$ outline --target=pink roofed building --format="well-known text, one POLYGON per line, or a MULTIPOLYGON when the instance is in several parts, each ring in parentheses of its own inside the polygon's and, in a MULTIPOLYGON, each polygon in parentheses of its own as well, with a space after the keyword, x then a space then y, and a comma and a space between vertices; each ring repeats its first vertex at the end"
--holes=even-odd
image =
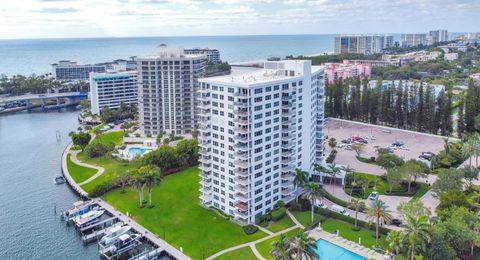
POLYGON ((326 80, 330 83, 334 83, 335 79, 339 80, 340 79, 344 80, 353 77, 360 77, 361 79, 366 78, 371 78, 371 65, 363 63, 357 63, 353 61, 344 60, 343 63, 325 63, 325 70, 326 80))

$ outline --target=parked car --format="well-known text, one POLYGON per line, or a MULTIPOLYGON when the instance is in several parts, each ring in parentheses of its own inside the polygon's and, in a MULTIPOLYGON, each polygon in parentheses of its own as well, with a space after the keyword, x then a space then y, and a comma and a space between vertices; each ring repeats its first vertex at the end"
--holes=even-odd
POLYGON ((403 222, 399 219, 394 218, 394 219, 391 220, 391 225, 400 226, 402 223, 403 222))
POLYGON ((369 195, 368 199, 370 200, 374 200, 373 201, 378 199, 379 197, 379 193, 377 192, 373 192, 369 195))
POLYGON ((344 143, 339 143, 341 144, 337 144, 336 147, 338 148, 342 148, 346 146, 346 144, 344 143))
POLYGON ((347 150, 351 150, 349 151, 353 150, 351 146, 352 145, 346 145, 345 148, 347 150))
POLYGON ((318 201, 317 206, 323 209, 327 209, 328 208, 323 202, 319 202, 318 201))
POLYGON ((337 205, 332 205, 331 207, 331 211, 347 216, 351 216, 350 215, 344 207, 337 205))
POLYGON ((417 158, 424 160, 431 161, 431 157, 425 155, 421 155, 417 158))

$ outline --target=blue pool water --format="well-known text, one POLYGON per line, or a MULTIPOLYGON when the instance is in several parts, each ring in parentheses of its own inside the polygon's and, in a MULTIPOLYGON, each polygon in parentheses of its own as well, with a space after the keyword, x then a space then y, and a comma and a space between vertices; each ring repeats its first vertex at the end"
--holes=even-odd
POLYGON ((319 257, 319 259, 324 260, 365 260, 365 258, 348 250, 333 244, 324 240, 318 240, 316 243, 317 247, 316 252, 319 257))
POLYGON ((138 155, 142 155, 147 151, 146 149, 135 147, 129 148, 129 153, 135 156, 138 155))

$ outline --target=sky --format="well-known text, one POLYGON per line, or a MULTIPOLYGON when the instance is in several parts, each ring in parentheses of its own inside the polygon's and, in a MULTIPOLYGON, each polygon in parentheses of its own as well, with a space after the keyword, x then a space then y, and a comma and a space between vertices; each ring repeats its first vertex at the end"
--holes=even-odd
POLYGON ((117 37, 205 35, 258 35, 281 34, 326 34, 349 33, 383 33, 426 32, 433 29, 446 29, 452 32, 461 32, 480 31, 480 0, 303 0, 0 0, 0 39, 29 38, 117 37))

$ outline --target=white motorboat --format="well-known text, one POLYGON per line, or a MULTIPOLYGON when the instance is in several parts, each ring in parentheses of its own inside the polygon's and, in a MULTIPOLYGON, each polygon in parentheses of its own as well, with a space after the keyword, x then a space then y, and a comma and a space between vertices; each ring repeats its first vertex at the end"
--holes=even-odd
POLYGON ((76 225, 81 226, 91 223, 95 221, 102 216, 105 211, 103 210, 93 210, 88 212, 87 212, 84 214, 76 216, 74 220, 76 224, 76 225))
POLYGON ((141 239, 141 235, 137 234, 123 234, 118 237, 113 243, 113 244, 107 247, 100 250, 100 253, 106 255, 113 255, 117 253, 122 253, 122 252, 127 250, 134 246, 137 241, 141 239))
POLYGON ((53 178, 53 180, 54 184, 62 184, 66 182, 65 178, 62 176, 57 176, 53 178))
POLYGON ((123 225, 125 226, 115 226, 110 228, 106 231, 104 236, 102 238, 99 243, 102 247, 106 247, 111 245, 122 235, 127 233, 131 228, 131 226, 127 225, 123 225))

